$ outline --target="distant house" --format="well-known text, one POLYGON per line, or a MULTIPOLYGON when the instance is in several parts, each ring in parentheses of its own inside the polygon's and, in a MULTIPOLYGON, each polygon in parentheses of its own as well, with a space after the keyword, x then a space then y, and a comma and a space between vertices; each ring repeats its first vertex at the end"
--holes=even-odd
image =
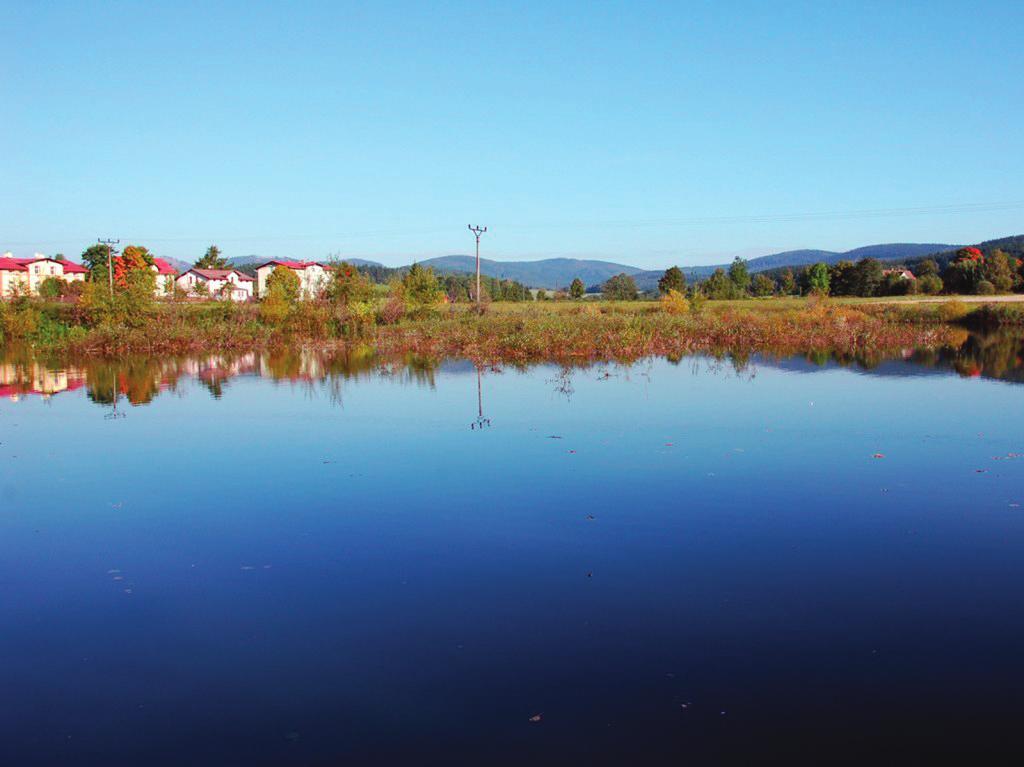
POLYGON ((172 294, 177 272, 171 265, 162 259, 158 258, 153 258, 153 264, 151 268, 156 272, 156 278, 155 293, 159 296, 164 296, 172 294))
POLYGON ((883 271, 883 275, 888 276, 892 275, 904 280, 913 281, 917 279, 915 275, 909 269, 887 269, 883 271))
POLYGON ((38 253, 32 258, 13 258, 9 252, 0 256, 0 296, 7 297, 18 291, 31 294, 37 294, 41 283, 52 276, 70 282, 84 281, 88 273, 87 269, 82 265, 69 261, 50 258, 38 253))
POLYGON ((330 267, 318 262, 306 261, 273 260, 260 265, 256 270, 256 279, 257 295, 262 298, 266 293, 266 280, 278 266, 285 267, 293 270, 299 279, 301 297, 310 298, 316 297, 327 285, 330 267))
POLYGON ((210 269, 192 268, 185 272, 177 278, 177 286, 184 292, 194 292, 197 285, 205 286, 205 293, 213 298, 221 298, 239 302, 251 300, 254 296, 255 278, 233 269, 210 269))

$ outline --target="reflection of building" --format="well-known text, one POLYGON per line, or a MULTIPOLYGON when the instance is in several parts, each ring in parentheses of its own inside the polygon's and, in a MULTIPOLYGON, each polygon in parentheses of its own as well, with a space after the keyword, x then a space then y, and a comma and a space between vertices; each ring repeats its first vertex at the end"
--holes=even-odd
POLYGON ((47 398, 55 394, 78 389, 85 385, 86 379, 84 371, 72 368, 56 370, 51 370, 35 362, 27 364, 0 364, 0 397, 9 398, 13 401, 18 401, 21 396, 32 395, 47 398))
POLYGON ((258 297, 264 297, 266 293, 266 280, 278 266, 291 269, 299 279, 300 293, 304 298, 314 298, 327 284, 328 267, 321 263, 309 261, 304 262, 281 260, 274 260, 261 265, 256 269, 257 293, 258 297))
POLYGON ((37 253, 33 258, 13 258, 9 252, 0 257, 0 296, 9 296, 17 292, 31 294, 37 294, 41 283, 48 278, 58 278, 70 283, 84 281, 88 271, 84 266, 70 261, 53 259, 37 253))
POLYGON ((177 280, 178 288, 186 292, 195 292, 196 286, 204 286, 206 295, 216 298, 228 299, 234 301, 247 301, 253 298, 255 279, 234 269, 208 269, 192 268, 182 274, 177 280))

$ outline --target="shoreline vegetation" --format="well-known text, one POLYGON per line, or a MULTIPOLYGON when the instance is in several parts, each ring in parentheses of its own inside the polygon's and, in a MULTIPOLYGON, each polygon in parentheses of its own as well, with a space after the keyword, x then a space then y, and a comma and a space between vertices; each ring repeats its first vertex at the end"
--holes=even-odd
POLYGON ((286 347, 337 349, 368 347, 381 355, 412 354, 435 357, 460 357, 484 363, 554 361, 632 360, 653 355, 673 357, 696 353, 769 351, 786 355, 825 349, 848 355, 950 345, 962 339, 966 327, 1024 326, 1024 306, 1009 304, 971 304, 955 299, 942 303, 887 303, 810 297, 696 304, 689 301, 559 302, 485 305, 483 312, 464 304, 439 304, 431 307, 397 308, 389 299, 373 304, 373 310, 317 301, 296 302, 268 313, 264 304, 151 302, 144 310, 123 316, 92 316, 80 306, 26 298, 0 305, 0 327, 4 343, 30 346, 36 350, 87 356, 112 357, 136 354, 179 354, 265 350, 286 347))
MULTIPOLYGON (((1024 324, 1024 303, 987 303, 983 295, 916 298, 917 284, 936 274, 930 263, 919 278, 906 271, 884 274, 879 263, 866 258, 846 271, 843 263, 829 271, 822 263, 800 273, 795 297, 775 283, 759 291, 739 258, 728 272, 689 286, 678 267, 669 268, 659 283, 658 297, 641 300, 632 279, 623 273, 606 281, 601 299, 587 298, 580 279, 553 299, 543 290, 532 296, 525 286, 488 279, 481 303, 475 304, 474 285, 468 275, 439 275, 416 264, 384 285, 361 269, 342 262, 324 267, 325 278, 314 287, 301 281, 296 272, 303 265, 280 261, 261 285, 259 300, 237 303, 224 296, 182 294, 176 289, 162 296, 147 249, 129 245, 117 260, 111 285, 104 278, 106 260, 92 264, 90 279, 61 294, 41 289, 39 295, 17 294, 0 303, 0 342, 84 356, 240 352, 284 347, 369 348, 382 355, 413 354, 434 357, 460 357, 483 363, 626 361, 657 355, 669 357, 718 352, 795 354, 827 349, 845 355, 945 346, 963 337, 964 328, 1024 324), (870 285, 872 290, 845 290, 843 283, 870 285), (897 287, 912 295, 895 296, 897 287)), ((991 272, 993 263, 1020 270, 1020 262, 966 248, 942 274, 947 283, 962 270, 980 279, 991 272)), ((1009 276, 1001 289, 1016 285, 1009 276)))

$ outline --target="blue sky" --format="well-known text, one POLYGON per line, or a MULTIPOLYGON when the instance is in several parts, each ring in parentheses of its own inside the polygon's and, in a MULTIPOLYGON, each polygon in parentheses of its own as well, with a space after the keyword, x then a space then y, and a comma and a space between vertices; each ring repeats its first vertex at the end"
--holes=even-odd
POLYGON ((804 246, 837 249, 890 241, 966 243, 1024 231, 1024 4, 1019 2, 683 3, 30 3, 0 2, 0 250, 78 253, 98 235, 146 244, 159 254, 193 261, 213 241, 228 254, 321 258, 333 252, 394 263, 472 250, 467 223, 487 224, 483 254, 496 258, 595 257, 650 267, 707 263, 804 246))

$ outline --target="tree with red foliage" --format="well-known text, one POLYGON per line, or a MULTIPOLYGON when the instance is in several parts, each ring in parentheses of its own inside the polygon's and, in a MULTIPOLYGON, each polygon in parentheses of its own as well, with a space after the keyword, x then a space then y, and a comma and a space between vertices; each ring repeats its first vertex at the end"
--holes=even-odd
POLYGON ((153 257, 145 246, 127 245, 120 256, 114 258, 114 281, 117 286, 125 289, 128 285, 129 277, 132 272, 138 270, 148 270, 153 264, 153 257))

